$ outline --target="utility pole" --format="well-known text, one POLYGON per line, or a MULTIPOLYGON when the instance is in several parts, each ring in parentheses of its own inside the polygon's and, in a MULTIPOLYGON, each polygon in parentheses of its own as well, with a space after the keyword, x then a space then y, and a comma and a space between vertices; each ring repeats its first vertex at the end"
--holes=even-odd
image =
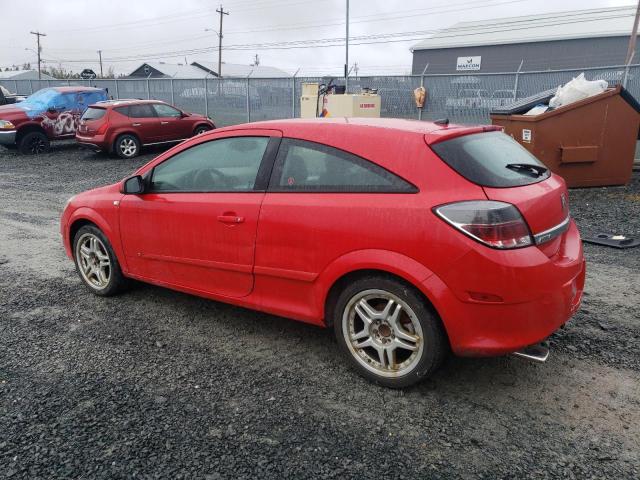
POLYGON ((629 66, 633 59, 635 52, 640 15, 640 0, 639 0, 637 6, 635 18, 632 32, 630 37, 627 54, 625 62, 625 72, 623 80, 623 87, 626 87, 627 80, 629 68, 629 66))
POLYGON ((348 84, 349 54, 349 0, 346 0, 346 24, 345 47, 346 45, 345 58, 344 72, 345 82, 345 93, 347 93, 348 84))
POLYGON ((103 78, 104 78, 103 73, 102 52, 102 50, 98 50, 97 53, 99 54, 100 70, 100 77, 103 78))
POLYGON ((29 32, 34 35, 36 35, 37 39, 37 50, 38 72, 38 79, 41 80, 41 53, 40 38, 41 36, 45 36, 47 35, 38 31, 34 32, 34 31, 29 32))
POLYGON ((223 19, 224 15, 229 15, 229 11, 225 12, 222 5, 219 6, 221 7, 215 11, 220 15, 219 24, 219 30, 218 34, 219 38, 218 71, 218 77, 222 77, 221 67, 222 63, 222 55, 223 23, 223 19))

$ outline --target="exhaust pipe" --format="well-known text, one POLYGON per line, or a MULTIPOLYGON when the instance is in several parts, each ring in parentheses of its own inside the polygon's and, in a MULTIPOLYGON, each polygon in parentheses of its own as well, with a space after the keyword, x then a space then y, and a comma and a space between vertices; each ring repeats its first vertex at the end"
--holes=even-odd
POLYGON ((511 355, 528 360, 533 362, 542 363, 546 362, 546 361, 549 356, 549 348, 542 344, 537 344, 528 346, 521 350, 512 353, 511 355))

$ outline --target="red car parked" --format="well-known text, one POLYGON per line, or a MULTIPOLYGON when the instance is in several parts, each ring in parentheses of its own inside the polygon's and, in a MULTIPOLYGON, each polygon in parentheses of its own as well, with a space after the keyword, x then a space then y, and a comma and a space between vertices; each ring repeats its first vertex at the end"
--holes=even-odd
POLYGON ((132 158, 138 155, 143 146, 173 143, 179 142, 215 128, 214 123, 208 118, 199 114, 187 113, 166 103, 155 100, 116 100, 96 103, 90 106, 81 118, 75 138, 80 144, 96 148, 110 153, 114 152, 122 158, 132 158))
POLYGON ((500 356, 540 342, 564 324, 580 306, 585 276, 585 264, 578 230, 568 212, 566 183, 496 127, 461 127, 406 120, 354 118, 270 121, 224 128, 199 136, 167 151, 119 183, 82 193, 70 199, 62 215, 61 230, 67 255, 75 261, 81 280, 96 294, 106 296, 121 290, 130 278, 323 326, 333 326, 340 346, 357 369, 368 378, 391 387, 407 386, 434 372, 449 349, 459 356, 500 356))

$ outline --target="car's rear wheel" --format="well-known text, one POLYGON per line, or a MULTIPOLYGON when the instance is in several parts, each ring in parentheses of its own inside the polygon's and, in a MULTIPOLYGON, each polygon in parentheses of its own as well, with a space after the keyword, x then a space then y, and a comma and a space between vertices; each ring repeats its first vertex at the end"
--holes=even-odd
POLYGON ((133 135, 129 134, 123 134, 118 137, 115 142, 114 146, 114 150, 119 157, 124 158, 132 158, 137 156, 140 152, 140 143, 137 137, 133 135))
POLYGON ((118 261, 108 240, 98 228, 92 225, 85 225, 79 229, 74 238, 74 257, 77 271, 84 284, 94 293, 101 296, 109 296, 117 293, 126 287, 127 281, 122 274, 118 261))
POLYGON ((197 126, 194 130, 194 136, 200 135, 206 132, 211 130, 211 127, 204 125, 199 125, 201 126, 197 126))
POLYGON ((437 369, 447 353, 446 337, 439 320, 416 291, 398 280, 382 276, 358 279, 339 294, 333 313, 335 333, 340 346, 354 368, 365 377, 383 386, 398 388, 409 386, 427 377, 437 369))
POLYGON ((50 142, 46 135, 42 132, 35 131, 27 133, 21 137, 18 143, 18 148, 21 153, 27 155, 35 155, 48 152, 50 148, 50 142))

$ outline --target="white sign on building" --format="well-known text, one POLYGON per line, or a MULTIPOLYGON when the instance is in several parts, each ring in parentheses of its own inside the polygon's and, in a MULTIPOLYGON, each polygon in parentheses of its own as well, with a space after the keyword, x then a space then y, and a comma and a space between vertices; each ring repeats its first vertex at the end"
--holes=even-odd
POLYGON ((461 71, 480 70, 481 66, 481 56, 471 56, 467 57, 458 57, 457 60, 456 70, 461 71))

